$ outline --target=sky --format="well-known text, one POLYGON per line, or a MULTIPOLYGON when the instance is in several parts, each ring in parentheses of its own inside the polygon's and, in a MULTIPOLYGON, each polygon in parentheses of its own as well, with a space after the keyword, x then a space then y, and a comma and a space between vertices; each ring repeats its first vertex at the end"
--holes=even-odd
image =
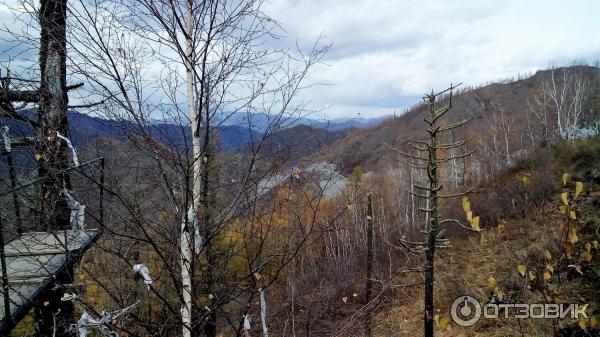
POLYGON ((453 83, 462 82, 466 85, 476 85, 528 73, 551 66, 560 66, 578 62, 592 63, 600 59, 600 1, 505 0, 501 1, 448 0, 444 1, 384 0, 271 0, 263 9, 286 29, 287 35, 279 43, 290 46, 299 45, 306 49, 320 37, 322 43, 331 43, 331 48, 323 63, 313 69, 309 81, 323 84, 303 92, 303 98, 330 118, 375 117, 402 111, 421 100, 421 96, 432 89, 442 89, 453 83))
MULTIPOLYGON (((400 113, 419 101, 424 93, 445 88, 451 83, 461 82, 470 87, 524 74, 531 74, 546 67, 568 65, 574 62, 585 62, 592 64, 600 59, 600 0, 505 0, 499 1, 475 0, 265 0, 262 10, 282 25, 286 33, 272 46, 292 49, 297 46, 308 51, 318 38, 321 45, 332 45, 322 63, 315 66, 309 75, 306 89, 297 97, 317 112, 308 116, 315 118, 367 118, 400 113)), ((19 31, 29 27, 16 24, 5 3, 14 4, 18 0, 0 0, 0 21, 5 29, 19 31)), ((5 39, 0 28, 0 52, 6 56, 5 39)), ((37 51, 32 48, 25 53, 25 57, 35 61, 37 51)))

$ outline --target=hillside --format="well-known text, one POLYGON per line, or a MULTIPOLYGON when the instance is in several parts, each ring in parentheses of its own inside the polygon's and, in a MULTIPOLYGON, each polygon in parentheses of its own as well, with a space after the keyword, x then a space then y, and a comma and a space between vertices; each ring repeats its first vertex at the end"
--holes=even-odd
POLYGON ((345 135, 347 131, 332 131, 320 128, 303 125, 299 125, 280 130, 274 133, 266 140, 261 149, 261 153, 266 156, 273 156, 285 160, 287 164, 295 164, 302 158, 318 153, 345 135))
MULTIPOLYGON (((599 251, 600 219, 597 214, 600 203, 600 172, 596 169, 600 163, 600 137, 585 141, 559 143, 552 147, 537 150, 519 160, 515 167, 505 170, 494 180, 483 183, 480 191, 469 195, 473 211, 482 218, 482 232, 472 232, 456 227, 446 226, 450 246, 436 253, 435 299, 436 313, 450 321, 446 329, 436 325, 436 336, 598 336, 598 327, 588 326, 588 331, 582 331, 579 325, 591 323, 568 318, 555 322, 549 319, 481 319, 471 327, 462 327, 450 318, 453 301, 465 295, 473 296, 482 304, 501 299, 518 303, 589 303, 588 315, 597 321, 600 277, 599 251), (561 192, 571 192, 569 201, 577 219, 570 219, 561 213, 561 192), (565 244, 565 232, 568 228, 577 234, 569 246, 565 244), (573 194, 576 180, 582 182, 583 187, 578 197, 573 194), (526 277, 519 272, 520 264, 526 267, 526 277), (523 176, 530 177, 529 186, 524 183, 523 176), (571 174, 564 184, 563 173, 571 174)), ((393 336, 422 336, 423 322, 423 278, 417 270, 423 265, 418 255, 388 244, 410 235, 410 225, 395 209, 395 200, 386 205, 384 196, 375 212, 376 242, 374 277, 378 282, 374 287, 374 298, 370 305, 375 308, 372 327, 374 337, 393 336)), ((365 304, 364 287, 366 273, 363 236, 359 234, 357 251, 352 258, 343 257, 333 262, 324 259, 318 262, 324 264, 318 277, 303 274, 296 294, 299 307, 314 313, 311 336, 363 336, 364 327, 359 323, 369 305, 365 304)), ((362 178, 361 187, 379 197, 391 186, 375 175, 362 178)), ((465 217, 459 200, 448 200, 442 208, 442 217, 461 219, 465 217)), ((347 207, 348 213, 365 214, 361 204, 345 205, 346 199, 341 198, 338 207, 347 207)))
MULTIPOLYGON (((600 202, 600 174, 595 168, 600 164, 600 137, 585 142, 559 144, 552 149, 545 149, 523 159, 516 168, 507 171, 496 181, 485 186, 488 191, 473 198, 477 211, 488 215, 494 208, 501 209, 506 218, 502 225, 488 221, 485 230, 476 234, 459 233, 451 236, 452 247, 441 252, 436 261, 436 301, 441 317, 450 317, 452 302, 463 295, 473 296, 483 303, 492 303, 495 294, 492 288, 502 289, 505 299, 519 303, 546 303, 553 300, 557 303, 588 303, 587 313, 596 323, 589 326, 591 320, 567 318, 556 321, 549 319, 516 319, 512 317, 496 319, 482 318, 472 327, 463 327, 453 322, 440 335, 451 336, 598 336, 597 316, 600 297, 597 285, 600 280, 599 246, 600 220, 597 213, 600 202), (582 181, 584 187, 579 197, 573 197, 573 208, 576 212, 576 219, 566 220, 559 209, 564 204, 559 193, 571 190, 576 180, 582 181), (523 185, 522 176, 530 173, 532 180, 531 189, 544 192, 529 200, 520 198, 515 188, 523 185), (571 246, 565 243, 565 226, 570 226, 577 234, 571 246), (510 194, 519 201, 515 206, 515 199, 503 201, 501 194, 510 194), (527 269, 528 277, 521 276, 518 266, 522 264, 527 269), (565 172, 573 175, 564 184, 561 177, 565 172), (510 214, 513 207, 519 210, 510 214), (587 332, 580 328, 586 325, 587 332)), ((387 336, 399 331, 412 336, 421 334, 422 321, 414 318, 414 313, 423 311, 423 302, 413 300, 421 296, 421 289, 410 289, 402 293, 390 292, 388 305, 383 305, 375 320, 375 336, 387 336)), ((397 282, 405 282, 410 276, 406 275, 397 282)))
MULTIPOLYGON (((453 110, 448 114, 451 122, 473 117, 468 127, 457 131, 456 137, 460 137, 467 130, 476 130, 469 136, 473 143, 481 134, 485 135, 488 131, 493 122, 492 113, 501 109, 507 112, 513 120, 512 143, 515 153, 520 148, 519 144, 524 141, 524 132, 527 127, 527 116, 528 102, 533 96, 541 82, 550 76, 550 69, 536 72, 532 77, 507 83, 496 83, 473 89, 464 89, 453 97, 453 110)), ((423 118, 426 107, 418 104, 399 117, 388 119, 378 125, 368 128, 352 130, 333 144, 321 154, 313 156, 314 160, 334 163, 345 172, 350 172, 355 165, 360 165, 369 170, 375 170, 387 168, 392 163, 397 160, 396 155, 389 150, 384 144, 399 146, 410 139, 418 139, 424 136, 424 125, 423 118)), ((582 76, 596 83, 600 80, 599 68, 587 66, 576 66, 565 68, 557 68, 556 71, 580 72, 582 76)), ((447 105, 447 97, 442 103, 447 105)))

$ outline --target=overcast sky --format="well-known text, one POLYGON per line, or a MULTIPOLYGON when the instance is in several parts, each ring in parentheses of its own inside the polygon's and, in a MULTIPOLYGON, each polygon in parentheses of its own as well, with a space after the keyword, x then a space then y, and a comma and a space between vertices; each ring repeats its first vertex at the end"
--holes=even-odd
MULTIPOLYGON (((286 28, 286 36, 276 45, 292 48, 297 44, 308 50, 319 36, 323 44, 333 44, 324 62, 313 69, 309 80, 315 83, 326 83, 303 91, 301 98, 328 118, 351 117, 373 117, 400 112, 421 100, 421 95, 433 89, 442 89, 453 83, 462 82, 468 85, 476 85, 535 71, 550 66, 568 65, 575 61, 593 63, 600 59, 600 0, 463 0, 428 1, 420 0, 266 0, 263 10, 286 28)), ((0 6, 0 21, 8 25, 8 29, 23 29, 16 26, 6 6, 0 6)), ((0 33, 0 51, 6 53, 5 42, 0 33)), ((37 51, 31 49, 28 57, 34 61, 37 51)), ((0 0, 0 3, 16 3, 16 0, 0 0)), ((316 113, 313 118, 322 116, 316 113)))
POLYGON ((311 100, 314 106, 327 107, 325 112, 330 118, 359 116, 367 117, 378 116, 399 111, 419 101, 422 94, 432 89, 442 89, 452 81, 474 85, 537 70, 552 65, 565 65, 577 60, 592 63, 600 58, 600 1, 551 1, 547 0, 485 1, 349 0, 271 0, 264 9, 287 29, 288 38, 281 43, 292 45, 297 42, 306 47, 321 35, 324 42, 333 43, 325 64, 314 69, 311 80, 330 84, 304 92, 304 98, 311 100))

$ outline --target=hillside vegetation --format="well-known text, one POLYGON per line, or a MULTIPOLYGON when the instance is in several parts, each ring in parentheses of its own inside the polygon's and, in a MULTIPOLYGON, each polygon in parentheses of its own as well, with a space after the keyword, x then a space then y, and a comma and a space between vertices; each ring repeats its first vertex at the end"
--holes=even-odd
MULTIPOLYGON (((486 85, 478 88, 464 88, 453 96, 453 112, 449 118, 453 121, 469 118, 474 118, 467 128, 457 130, 456 137, 458 139, 465 135, 472 139, 471 146, 479 151, 477 158, 487 154, 481 152, 491 145, 493 133, 498 133, 497 137, 501 138, 500 131, 494 130, 494 126, 499 127, 501 116, 510 124, 510 153, 529 150, 532 146, 530 129, 539 130, 539 122, 531 110, 536 97, 540 95, 541 86, 554 73, 559 88, 563 83, 561 78, 564 71, 571 76, 579 76, 589 82, 591 94, 590 103, 600 101, 600 69, 592 66, 573 66, 538 71, 531 77, 486 85), (503 116, 498 114, 503 110, 503 116)), ((314 159, 335 163, 346 172, 350 172, 354 166, 359 165, 368 170, 384 170, 397 165, 398 158, 384 144, 397 146, 402 145, 410 139, 422 139, 425 134, 422 127, 425 105, 417 105, 398 117, 390 118, 375 127, 353 130, 330 146, 324 154, 315 155, 314 159)), ((448 103, 446 98, 441 104, 448 103)))
POLYGON ((0 0, 0 272, 1 276, 0 336, 20 337, 460 337, 600 337, 600 63, 586 65, 600 50, 594 17, 588 4, 487 4, 457 1, 427 5, 417 1, 399 1, 130 0, 0 0), (548 61, 578 56, 583 60, 471 88, 452 81, 479 82, 515 69, 529 71, 548 61), (520 317, 523 312, 509 312, 512 307, 547 310, 539 317, 520 317), (397 107, 413 103, 418 94, 423 100, 399 115, 383 117, 397 107), (551 316, 561 305, 581 306, 566 317, 551 316), (477 317, 478 311, 497 308, 499 317, 477 317))
MULTIPOLYGON (((452 236, 453 245, 437 258, 436 301, 440 316, 449 318, 452 302, 463 295, 471 295, 484 304, 498 297, 498 289, 504 298, 521 303, 588 303, 587 311, 589 319, 565 319, 558 322, 548 319, 504 319, 492 320, 482 319, 472 327, 464 327, 451 323, 437 334, 441 336, 551 336, 555 328, 560 336, 595 336, 599 334, 598 317, 600 306, 600 247, 600 219, 598 212, 600 203, 600 137, 575 144, 562 143, 522 159, 516 167, 504 173, 497 181, 481 186, 480 192, 472 197, 472 204, 479 214, 488 218, 490 213, 499 212, 503 216, 501 221, 484 221, 484 230, 477 234, 456 234, 452 236), (566 254, 564 228, 568 224, 559 207, 564 204, 560 194, 567 190, 573 198, 575 181, 582 181, 584 188, 572 205, 577 217, 569 224, 575 231, 577 239, 566 254), (523 186, 523 176, 531 179, 531 185, 523 186), (563 172, 570 172, 567 183, 563 183, 563 172), (525 268, 522 276, 520 265, 525 268), (547 192, 536 194, 534 190, 547 192)), ((376 317, 376 336, 387 336, 397 334, 419 335, 422 328, 421 321, 414 315, 423 311, 422 301, 417 300, 421 295, 419 290, 408 290, 401 293, 392 292, 376 317)))

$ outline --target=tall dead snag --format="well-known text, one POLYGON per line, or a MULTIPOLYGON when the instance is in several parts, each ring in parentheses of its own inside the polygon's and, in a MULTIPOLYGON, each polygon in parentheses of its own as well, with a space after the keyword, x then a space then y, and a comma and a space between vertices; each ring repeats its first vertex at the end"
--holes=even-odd
MULTIPOLYGON (((445 155, 445 153, 457 153, 461 151, 450 151, 462 148, 468 141, 464 140, 446 143, 440 140, 445 134, 468 123, 470 119, 461 120, 459 122, 443 125, 439 121, 452 107, 452 98, 453 90, 459 85, 452 85, 445 90, 437 93, 432 92, 423 98, 428 107, 428 113, 424 120, 427 126, 428 141, 411 141, 407 143, 418 155, 413 155, 394 148, 393 150, 412 160, 411 166, 426 171, 427 186, 414 185, 415 192, 409 192, 416 197, 425 201, 426 207, 418 209, 425 214, 426 221, 424 230, 425 240, 416 242, 400 239, 401 247, 415 253, 425 253, 425 265, 422 270, 425 278, 424 289, 424 337, 434 337, 434 262, 436 248, 444 248, 449 246, 449 242, 444 237, 443 225, 447 223, 455 223, 466 229, 479 231, 479 224, 472 221, 470 227, 464 225, 457 219, 442 219, 439 210, 439 199, 444 198, 464 196, 467 192, 448 194, 440 194, 444 185, 440 180, 439 168, 443 163, 470 156, 473 152, 451 155, 445 155), (442 98, 444 94, 448 94, 448 105, 441 108, 436 108, 436 100, 442 98)), ((445 327, 447 320, 439 326, 445 327)))
MULTIPOLYGON (((58 134, 66 136, 68 132, 67 110, 68 98, 67 91, 82 86, 82 84, 66 86, 66 20, 67 0, 41 0, 38 15, 40 27, 40 44, 39 57, 40 79, 39 87, 33 90, 18 90, 11 87, 11 77, 9 72, 6 77, 0 77, 2 84, 0 88, 0 116, 7 117, 26 124, 35 129, 36 139, 33 145, 28 138, 16 142, 26 146, 35 145, 36 156, 39 176, 49 177, 42 186, 38 221, 40 229, 63 229, 69 227, 69 216, 70 212, 65 197, 62 192, 64 187, 69 187, 68 176, 62 172, 68 167, 67 144, 59 138, 58 134), (16 102, 28 104, 37 104, 37 122, 22 114, 23 109, 16 110, 12 105, 16 102)), ((15 78, 16 81, 34 82, 34 81, 15 78)))
POLYGON ((40 0, 39 21, 41 29, 39 58, 40 72, 38 119, 39 129, 36 144, 36 157, 38 161, 38 171, 40 176, 50 176, 42 186, 40 217, 42 228, 49 229, 61 229, 69 224, 69 209, 62 191, 68 181, 68 177, 61 173, 68 165, 66 146, 57 136, 57 132, 63 135, 68 135, 67 109, 68 99, 66 81, 66 20, 67 0, 40 0))
MULTIPOLYGON (((67 0, 40 0, 39 21, 41 30, 39 55, 40 75, 37 139, 35 143, 36 158, 38 163, 38 175, 50 177, 50 179, 45 179, 41 187, 40 208, 40 228, 47 230, 55 230, 70 228, 70 211, 62 189, 70 187, 68 176, 62 172, 69 166, 66 144, 57 135, 68 135, 67 107, 68 101, 66 78, 66 22, 67 0)), ((38 304, 35 310, 38 322, 37 329, 37 336, 69 336, 68 327, 74 320, 74 308, 72 303, 61 301, 62 287, 58 287, 56 291, 46 294, 46 299, 38 304)), ((64 284, 73 283, 73 272, 72 267, 64 271, 59 277, 59 283, 64 284)))

